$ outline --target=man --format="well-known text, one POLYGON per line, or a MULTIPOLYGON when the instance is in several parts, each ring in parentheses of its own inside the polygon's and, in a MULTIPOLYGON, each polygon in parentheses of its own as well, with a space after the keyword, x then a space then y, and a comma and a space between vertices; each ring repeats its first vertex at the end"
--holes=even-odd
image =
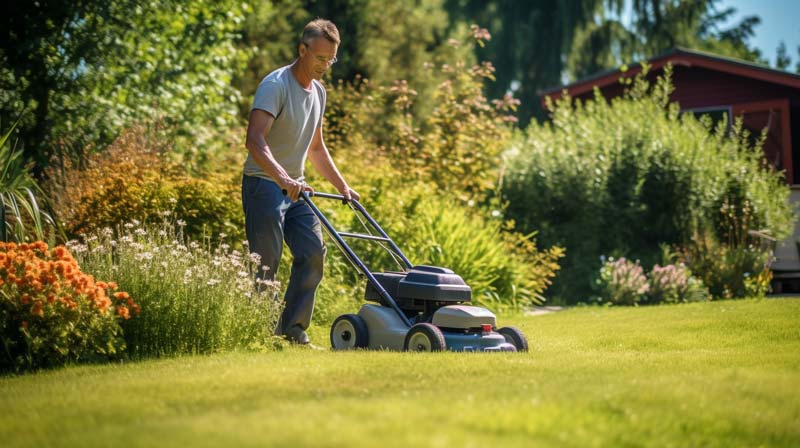
POLYGON ((335 61, 340 40, 338 30, 331 21, 317 19, 307 24, 298 47, 298 57, 291 65, 275 70, 263 79, 257 89, 249 119, 246 144, 249 154, 244 166, 242 193, 247 238, 251 252, 257 253, 266 269, 257 274, 260 280, 273 280, 280 261, 284 240, 294 256, 289 283, 285 293, 285 307, 276 332, 294 343, 309 344, 306 332, 311 320, 316 289, 322 279, 325 250, 319 221, 305 202, 299 199, 301 191, 313 191, 304 181, 304 166, 307 156, 318 171, 347 199, 359 200, 359 195, 350 188, 336 167, 323 140, 322 127, 327 92, 319 80, 335 61))

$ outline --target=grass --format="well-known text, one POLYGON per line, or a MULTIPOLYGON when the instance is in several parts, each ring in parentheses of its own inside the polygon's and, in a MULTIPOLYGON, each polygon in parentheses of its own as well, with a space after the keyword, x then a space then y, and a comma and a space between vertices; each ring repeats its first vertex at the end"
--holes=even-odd
MULTIPOLYGON (((550 315, 503 317, 500 324, 515 323, 526 332, 533 346, 529 354, 414 354, 379 352, 336 353, 297 348, 268 353, 237 353, 156 360, 118 365, 82 366, 0 379, 0 436, 3 446, 424 446, 798 446, 800 442, 800 299, 771 299, 701 303, 672 306, 629 308, 575 308, 550 315)), ((313 328, 312 337, 321 343, 327 339, 327 328, 313 328)))

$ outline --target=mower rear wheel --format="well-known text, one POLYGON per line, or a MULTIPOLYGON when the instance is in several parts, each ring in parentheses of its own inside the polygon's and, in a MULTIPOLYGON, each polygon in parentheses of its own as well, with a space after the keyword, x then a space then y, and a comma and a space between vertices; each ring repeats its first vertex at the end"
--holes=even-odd
POLYGON ((331 345, 334 350, 346 350, 358 348, 365 348, 368 346, 369 336, 366 323, 362 317, 354 314, 346 314, 338 317, 332 325, 330 335, 331 345))
POLYGON ((406 335, 404 343, 404 351, 418 351, 429 352, 442 351, 446 349, 445 337, 439 328, 429 323, 419 323, 412 326, 406 335))
POLYGON ((514 346, 518 352, 528 352, 528 344, 527 340, 525 336, 518 328, 511 326, 498 329, 497 332, 503 336, 506 340, 506 341, 514 346))

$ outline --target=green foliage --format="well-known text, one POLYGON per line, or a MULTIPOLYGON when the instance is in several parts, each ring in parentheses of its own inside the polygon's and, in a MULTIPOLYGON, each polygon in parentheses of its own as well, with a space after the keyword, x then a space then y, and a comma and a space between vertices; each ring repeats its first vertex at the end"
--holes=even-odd
POLYGON ((256 290, 254 282, 255 270, 261 268, 259 261, 223 243, 215 249, 184 238, 180 225, 167 221, 158 225, 138 227, 139 223, 128 221, 115 240, 110 228, 86 237, 83 243, 72 241, 70 246, 85 270, 99 276, 112 276, 135 297, 141 308, 140 316, 124 323, 123 328, 129 352, 134 356, 158 356, 193 353, 206 353, 237 348, 261 348, 272 336, 282 309, 274 297, 278 285, 268 282, 256 290))
POLYGON ((4 18, 0 43, 0 121, 8 121, 24 108, 31 111, 21 125, 22 140, 25 144, 26 158, 36 160, 39 171, 47 166, 52 156, 62 157, 79 154, 87 147, 102 148, 112 140, 119 130, 135 121, 162 119, 171 125, 166 128, 180 143, 179 148, 189 163, 197 163, 198 152, 215 143, 214 132, 236 122, 239 92, 231 86, 232 77, 246 63, 246 52, 237 49, 234 43, 244 15, 249 11, 246 4, 231 0, 210 2, 205 0, 146 2, 123 0, 109 2, 93 0, 78 2, 59 0, 42 4, 35 2, 17 2, 4 18))
POLYGON ((36 196, 42 197, 42 192, 30 172, 31 165, 23 163, 22 152, 13 148, 9 141, 9 137, 16 127, 16 122, 7 132, 0 137, 0 162, 3 166, 0 170, 0 240, 5 241, 10 240, 22 242, 32 239, 44 240, 46 230, 56 228, 55 223, 48 213, 40 209, 36 196))
POLYGON ((710 231, 700 228, 692 240, 683 247, 680 254, 682 258, 702 280, 714 297, 725 298, 762 297, 769 291, 772 273, 768 266, 772 258, 772 251, 758 245, 754 238, 748 238, 744 244, 737 244, 733 245, 722 243, 710 231))
POLYGON ((681 1, 636 0, 631 4, 630 17, 624 17, 623 2, 614 2, 616 7, 605 9, 601 5, 599 19, 587 22, 575 31, 574 43, 566 53, 566 68, 572 80, 577 79, 633 61, 651 58, 678 46, 707 51, 721 55, 766 64, 759 51, 748 43, 754 32, 754 27, 760 23, 759 16, 746 16, 738 24, 727 24, 737 10, 731 6, 722 9, 718 6, 719 0, 681 1))
MULTIPOLYGON (((503 193, 509 204, 509 214, 523 231, 539 230, 538 239, 545 246, 560 245, 566 248, 564 268, 554 284, 555 294, 570 303, 585 300, 589 293, 598 257, 609 254, 640 260, 646 268, 658 261, 660 243, 679 247, 689 245, 698 229, 709 222, 716 222, 714 237, 728 243, 726 235, 734 232, 740 235, 754 229, 780 240, 791 230, 793 216, 788 204, 788 190, 781 175, 763 163, 759 144, 752 146, 739 124, 730 135, 723 123, 714 128, 709 120, 679 113, 677 105, 667 102, 671 86, 668 73, 651 86, 641 74, 622 97, 608 102, 597 92, 594 100, 582 103, 566 99, 552 106, 552 123, 532 124, 511 153, 503 193), (747 221, 725 224, 718 216, 726 199, 740 211, 747 203, 748 214, 737 213, 727 216, 747 221)), ((706 281, 704 267, 691 262, 689 266, 696 275, 706 281)), ((715 294, 712 283, 706 283, 715 294)))
POLYGON ((573 1, 541 0, 533 2, 526 0, 507 1, 459 0, 447 0, 447 8, 452 17, 486 26, 494 38, 476 52, 479 58, 493 61, 498 68, 498 82, 486 86, 489 95, 495 97, 500 96, 511 90, 522 102, 519 115, 520 121, 524 126, 533 118, 544 118, 544 110, 540 107, 539 90, 561 84, 565 66, 564 62, 572 47, 576 31, 593 20, 601 13, 605 3, 614 4, 621 3, 614 1, 589 0, 573 1))
POLYGON ((138 306, 126 292, 116 291, 117 284, 98 281, 82 272, 72 255, 62 245, 50 250, 44 242, 39 241, 31 244, 0 243, 0 340, 2 347, 0 354, 0 371, 23 371, 63 365, 69 362, 81 362, 118 358, 126 348, 121 335, 120 323, 138 313, 138 306))
POLYGON ((202 179, 185 176, 180 166, 167 160, 164 154, 164 136, 152 134, 140 127, 133 127, 122 134, 106 151, 92 155, 84 168, 68 164, 61 170, 51 170, 50 189, 56 212, 70 236, 92 233, 107 227, 114 228, 133 219, 150 223, 161 221, 163 214, 168 213, 185 222, 184 234, 198 241, 207 235, 215 238, 224 233, 237 242, 244 239, 244 227, 240 196, 239 177, 233 178, 221 174, 207 173, 202 179))
MULTIPOLYGON (((483 199, 497 183, 501 161, 500 155, 511 136, 510 113, 519 102, 509 96, 491 102, 482 95, 483 82, 493 78, 494 68, 488 63, 470 65, 467 60, 457 59, 427 66, 422 70, 431 72, 433 78, 445 77, 433 94, 435 109, 423 119, 411 113, 419 93, 414 85, 405 81, 397 81, 389 85, 379 85, 363 79, 351 84, 341 82, 329 89, 326 125, 326 141, 331 148, 347 147, 351 154, 345 155, 349 159, 363 159, 385 158, 391 161, 392 169, 402 173, 408 179, 434 183, 441 193, 449 193, 466 202, 471 199, 483 199)), ((453 46, 472 46, 484 39, 480 29, 474 28, 465 43, 453 42, 453 46)))

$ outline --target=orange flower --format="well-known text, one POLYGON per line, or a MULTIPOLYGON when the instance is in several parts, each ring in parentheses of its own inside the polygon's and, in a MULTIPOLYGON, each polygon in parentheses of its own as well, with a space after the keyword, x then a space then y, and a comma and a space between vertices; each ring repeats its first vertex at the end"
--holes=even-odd
POLYGON ((120 291, 122 292, 117 292, 113 294, 114 298, 122 300, 131 298, 127 292, 124 292, 120 291))
POLYGON ((29 294, 25 293, 27 294, 22 294, 20 298, 20 302, 24 305, 28 305, 26 304, 30 303, 30 298, 29 294))
POLYGON ((57 246, 57 247, 53 249, 53 254, 57 259, 62 260, 69 254, 67 250, 64 246, 57 246))
POLYGON ((116 314, 126 320, 128 320, 130 317, 129 311, 127 307, 123 305, 120 305, 116 307, 116 314))
POLYGON ((31 312, 34 315, 39 317, 43 317, 43 309, 42 302, 38 300, 34 302, 31 312))

